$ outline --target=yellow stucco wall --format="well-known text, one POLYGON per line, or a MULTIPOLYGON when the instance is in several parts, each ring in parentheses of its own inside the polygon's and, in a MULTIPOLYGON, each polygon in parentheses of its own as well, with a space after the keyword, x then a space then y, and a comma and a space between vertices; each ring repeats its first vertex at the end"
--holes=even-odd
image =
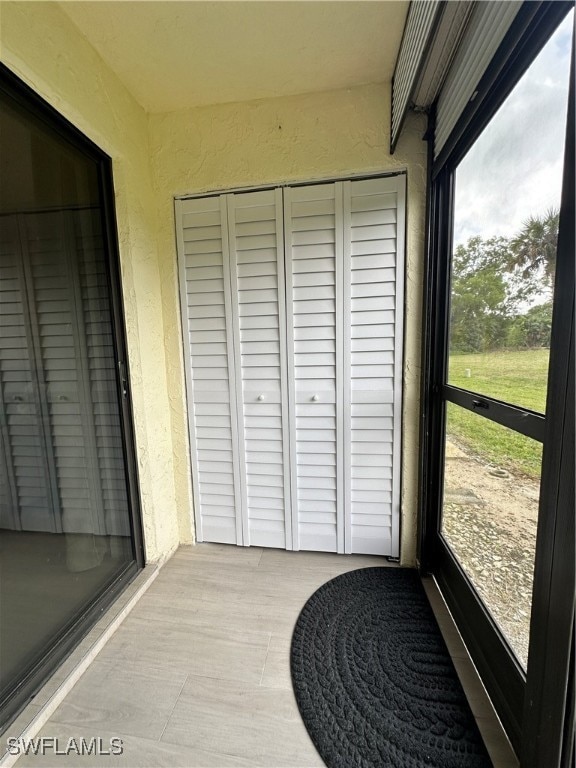
POLYGON ((407 262, 404 387, 402 518, 402 562, 414 564, 416 552, 416 498, 419 418, 421 291, 424 235, 424 200, 426 177, 426 144, 421 140, 425 127, 423 117, 411 116, 395 154, 389 155, 390 86, 379 84, 329 92, 204 107, 149 117, 152 172, 158 206, 158 233, 173 440, 181 541, 190 538, 190 482, 184 384, 182 372, 182 347, 177 286, 173 201, 175 195, 246 186, 347 176, 354 173, 406 170, 408 182, 407 211, 407 262))
POLYGON ((123 288, 146 552, 148 561, 163 558, 179 543, 175 496, 173 459, 163 334, 163 308, 156 241, 157 229, 157 212, 150 175, 147 115, 57 5, 49 2, 4 2, 0 3, 0 60, 113 158, 113 162, 123 288))
POLYGON ((165 558, 177 544, 193 542, 193 519, 175 247, 173 197, 180 194, 241 186, 348 176, 360 172, 408 171, 407 281, 406 286, 402 516, 402 561, 413 564, 416 551, 416 493, 418 444, 421 270, 423 251, 426 144, 421 140, 425 119, 411 115, 394 157, 389 155, 390 86, 372 85, 323 93, 198 108, 170 114, 148 116, 61 10, 52 2, 0 2, 0 59, 113 158, 122 276, 147 559, 165 558))

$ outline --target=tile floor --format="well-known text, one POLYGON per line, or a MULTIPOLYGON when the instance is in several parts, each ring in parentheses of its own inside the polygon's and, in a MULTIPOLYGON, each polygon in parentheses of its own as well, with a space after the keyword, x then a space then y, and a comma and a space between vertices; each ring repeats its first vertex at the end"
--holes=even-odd
MULTIPOLYGON (((58 737, 62 744, 70 739, 101 737, 105 744, 114 736, 123 740, 122 756, 32 756, 21 756, 16 766, 63 766, 204 768, 234 766, 311 768, 323 765, 303 726, 293 697, 289 671, 289 648, 293 625, 305 601, 322 583, 349 569, 387 563, 380 558, 282 551, 203 544, 178 550, 40 732, 40 736, 58 737)), ((518 765, 435 585, 430 580, 425 586, 496 768, 512 768, 518 765)))

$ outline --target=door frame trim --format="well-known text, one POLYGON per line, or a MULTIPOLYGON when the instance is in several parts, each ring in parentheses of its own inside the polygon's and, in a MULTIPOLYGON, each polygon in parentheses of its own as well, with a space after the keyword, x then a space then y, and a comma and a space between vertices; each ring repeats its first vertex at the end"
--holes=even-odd
POLYGON ((559 311, 553 314, 552 337, 555 341, 548 392, 546 434, 543 461, 542 484, 535 572, 524 720, 523 768, 538 768, 543 765, 567 768, 573 764, 574 733, 574 663, 575 529, 574 509, 575 423, 575 188, 575 87, 573 46, 566 138, 566 152, 561 204, 555 294, 559 295, 559 311))
POLYGON ((323 177, 315 177, 308 180, 289 181, 285 180, 257 185, 250 185, 233 187, 213 188, 208 188, 204 191, 200 191, 176 195, 172 198, 176 201, 240 193, 272 190, 280 188, 311 186, 350 181, 355 181, 393 177, 402 175, 408 177, 408 166, 402 166, 393 170, 382 170, 370 172, 353 172, 338 176, 330 175, 323 177))

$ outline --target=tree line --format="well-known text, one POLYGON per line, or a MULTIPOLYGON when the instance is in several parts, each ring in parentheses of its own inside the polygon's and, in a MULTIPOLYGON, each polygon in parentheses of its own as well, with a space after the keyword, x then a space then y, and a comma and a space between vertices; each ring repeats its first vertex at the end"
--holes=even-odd
POLYGON ((552 311, 552 294, 554 282, 559 214, 552 210, 541 217, 530 217, 517 234, 511 237, 470 238, 465 245, 458 245, 454 252, 452 262, 451 322, 450 349, 454 352, 485 352, 498 349, 524 349, 549 346, 552 311))

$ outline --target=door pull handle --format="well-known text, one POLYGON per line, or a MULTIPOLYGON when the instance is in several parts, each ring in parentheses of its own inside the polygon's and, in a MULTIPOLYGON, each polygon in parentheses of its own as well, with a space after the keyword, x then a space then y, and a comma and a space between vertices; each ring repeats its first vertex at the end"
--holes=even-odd
POLYGON ((126 369, 125 365, 123 361, 118 361, 118 368, 120 383, 121 393, 123 398, 126 398, 128 393, 128 383, 126 375, 126 369))
POLYGON ((489 409, 489 403, 484 400, 479 399, 471 401, 474 408, 489 409))

